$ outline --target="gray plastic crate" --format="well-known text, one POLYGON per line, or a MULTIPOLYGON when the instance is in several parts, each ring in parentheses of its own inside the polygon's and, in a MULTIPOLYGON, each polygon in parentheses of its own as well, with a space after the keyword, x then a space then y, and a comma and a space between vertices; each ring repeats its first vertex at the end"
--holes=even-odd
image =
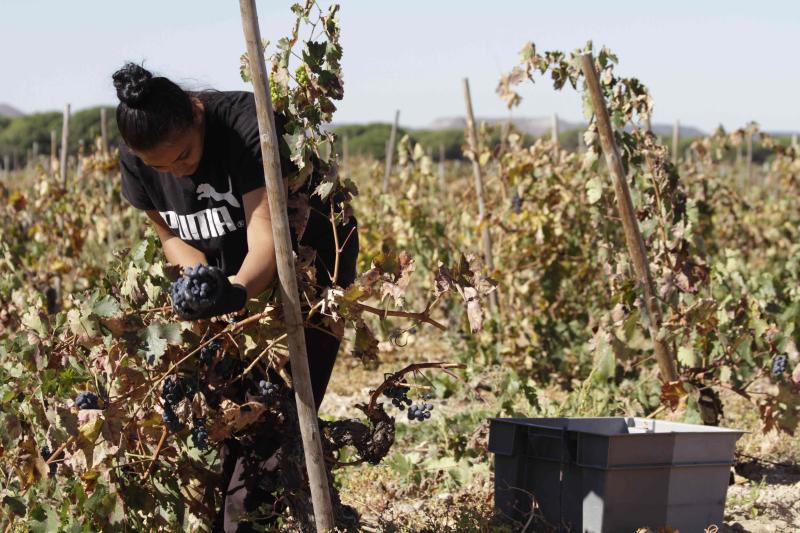
POLYGON ((680 529, 681 533, 702 532, 708 525, 722 523, 730 469, 734 458, 735 444, 744 432, 738 430, 637 418, 611 417, 607 418, 491 418, 489 449, 495 456, 495 507, 511 519, 524 522, 529 515, 534 497, 545 519, 564 531, 598 533, 630 532, 640 527, 657 528, 667 526, 680 529))

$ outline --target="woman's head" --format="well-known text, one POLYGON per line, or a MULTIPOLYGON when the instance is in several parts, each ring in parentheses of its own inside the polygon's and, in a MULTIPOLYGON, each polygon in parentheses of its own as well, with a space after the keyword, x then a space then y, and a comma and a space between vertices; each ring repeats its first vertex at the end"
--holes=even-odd
POLYGON ((128 62, 124 67, 113 74, 112 78, 120 101, 116 112, 118 128, 123 139, 129 148, 148 165, 162 172, 169 172, 180 177, 193 174, 202 158, 204 115, 201 101, 167 78, 153 75, 141 66, 128 62))

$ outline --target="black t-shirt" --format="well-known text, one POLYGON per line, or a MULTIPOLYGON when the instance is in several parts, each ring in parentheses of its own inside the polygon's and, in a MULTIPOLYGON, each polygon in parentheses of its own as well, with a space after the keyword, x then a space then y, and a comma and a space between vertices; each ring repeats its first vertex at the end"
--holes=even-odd
MULTIPOLYGON (((220 92, 202 96, 205 109, 205 135, 202 159, 195 173, 186 177, 177 177, 170 173, 159 172, 146 165, 122 144, 120 148, 120 160, 123 196, 137 209, 158 211, 167 224, 179 237, 204 253, 210 264, 218 266, 228 275, 237 273, 248 251, 243 195, 265 185, 254 94, 248 92, 220 92)), ((282 173, 286 177, 297 169, 289 159, 289 149, 283 138, 285 119, 281 114, 275 114, 275 125, 280 148, 282 173)), ((311 218, 303 238, 323 230, 311 218)), ((311 183, 300 192, 308 193, 311 183)))

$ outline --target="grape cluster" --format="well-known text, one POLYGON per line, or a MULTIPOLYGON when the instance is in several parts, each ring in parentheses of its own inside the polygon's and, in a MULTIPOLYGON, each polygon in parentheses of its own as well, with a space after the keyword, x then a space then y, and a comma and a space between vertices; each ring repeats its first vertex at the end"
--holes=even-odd
POLYGON ((306 69, 305 65, 300 65, 295 71, 295 77, 297 82, 299 86, 303 87, 309 84, 309 80, 308 73, 306 69))
POLYGON ((162 419, 170 432, 178 432, 182 430, 184 426, 178 419, 174 409, 177 404, 186 397, 186 392, 184 389, 182 380, 173 376, 169 376, 163 383, 161 396, 164 402, 162 419))
POLYGON ((785 354, 779 354, 774 358, 771 371, 773 377, 779 377, 785 372, 788 365, 788 356, 785 354))
POLYGON ((236 358, 227 355, 218 361, 214 368, 214 370, 219 377, 223 380, 229 380, 237 371, 241 369, 240 360, 236 358))
POLYGON ((518 193, 514 193, 514 194, 511 200, 512 208, 513 212, 517 214, 521 212, 522 206, 522 199, 519 195, 518 193))
MULTIPOLYGON (((47 446, 45 446, 41 449, 40 454, 43 460, 46 461, 50 458, 52 454, 50 448, 47 446)), ((53 478, 56 474, 58 465, 56 463, 52 463, 48 465, 48 476, 53 478)), ((64 456, 64 451, 62 451, 56 459, 62 459, 64 456)))
POLYGON ((167 404, 164 408, 162 416, 163 421, 169 431, 175 433, 180 432, 184 428, 184 424, 178 420, 177 416, 172 406, 167 404))
POLYGON ((431 411, 434 406, 430 403, 419 404, 415 404, 409 407, 408 414, 408 420, 414 420, 421 421, 427 419, 431 417, 431 411))
POLYGON ((207 308, 213 304, 217 288, 216 278, 210 267, 202 264, 194 268, 190 267, 185 269, 184 275, 172 284, 171 291, 173 306, 178 313, 184 315, 190 315, 207 308))
POLYGON ((280 391, 280 387, 278 384, 270 382, 271 381, 261 380, 258 385, 260 394, 266 398, 264 399, 270 400, 274 399, 278 395, 280 391))
POLYGON ((79 393, 76 397, 74 401, 75 405, 81 410, 90 409, 99 409, 98 396, 94 393, 90 391, 84 391, 79 393))
POLYGON ((218 352, 221 346, 220 340, 214 340, 200 350, 199 357, 201 364, 208 365, 210 364, 215 356, 218 352))
POLYGON ((194 444, 198 449, 203 450, 208 449, 208 432, 205 426, 205 419, 193 417, 193 424, 191 430, 191 437, 194 444))
POLYGON ((163 381, 162 390, 162 398, 166 404, 174 406, 176 405, 185 398, 185 393, 182 380, 173 376, 170 376, 163 381))
POLYGON ((385 388, 383 392, 384 395, 391 399, 393 405, 402 411, 408 406, 412 405, 412 400, 407 396, 409 389, 408 385, 397 384, 385 388))

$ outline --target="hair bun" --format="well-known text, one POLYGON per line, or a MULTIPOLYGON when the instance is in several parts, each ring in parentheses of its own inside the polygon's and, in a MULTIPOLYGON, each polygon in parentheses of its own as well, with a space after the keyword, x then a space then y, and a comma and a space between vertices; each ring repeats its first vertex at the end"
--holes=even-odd
POLYGON ((135 107, 145 99, 149 91, 150 81, 153 77, 151 73, 140 65, 133 63, 127 63, 112 76, 119 100, 130 107, 135 107))

